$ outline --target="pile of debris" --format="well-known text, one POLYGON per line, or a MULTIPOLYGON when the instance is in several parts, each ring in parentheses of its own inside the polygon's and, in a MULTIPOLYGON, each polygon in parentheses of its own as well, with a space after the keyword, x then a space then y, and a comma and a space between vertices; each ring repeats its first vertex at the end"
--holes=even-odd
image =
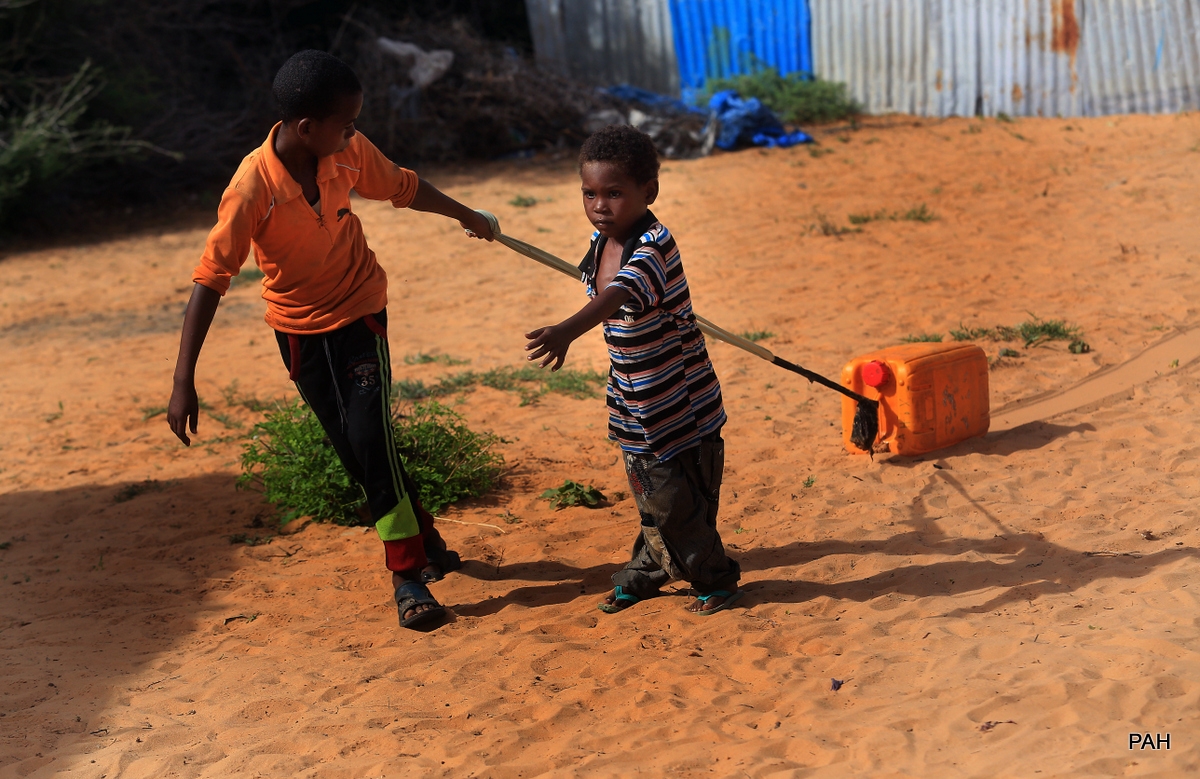
POLYGON ((591 112, 586 118, 585 130, 590 133, 612 124, 630 124, 648 134, 654 141, 661 155, 673 159, 701 157, 710 154, 717 139, 719 123, 715 115, 686 105, 682 101, 623 84, 606 90, 607 95, 619 103, 619 107, 611 107, 591 112))
POLYGON ((614 106, 618 102, 591 88, 536 69, 532 62, 500 44, 481 39, 465 24, 431 26, 415 22, 378 26, 355 22, 357 33, 349 51, 336 51, 353 66, 364 86, 365 102, 358 126, 389 156, 401 163, 479 158, 488 159, 534 150, 580 144, 586 136, 585 119, 590 113, 614 106))
POLYGON ((401 163, 524 156, 548 149, 577 146, 591 133, 609 124, 630 124, 650 134, 663 157, 675 159, 706 156, 716 147, 728 150, 748 145, 789 145, 810 140, 804 133, 788 133, 776 117, 756 99, 741 100, 732 92, 718 93, 706 108, 690 107, 679 100, 629 86, 596 89, 540 70, 529 60, 500 44, 483 40, 465 24, 435 25, 378 21, 374 24, 354 20, 355 40, 349 41, 350 61, 363 82, 366 100, 359 127, 387 154, 401 163))

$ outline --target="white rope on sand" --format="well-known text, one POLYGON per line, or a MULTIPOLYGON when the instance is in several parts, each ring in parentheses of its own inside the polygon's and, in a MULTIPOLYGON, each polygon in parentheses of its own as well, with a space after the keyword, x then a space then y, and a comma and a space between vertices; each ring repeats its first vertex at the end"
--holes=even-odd
POLYGON ((434 518, 436 521, 447 522, 472 526, 479 526, 491 528, 497 530, 502 534, 506 534, 505 530, 497 526, 487 523, 470 522, 437 516, 435 514, 434 518))

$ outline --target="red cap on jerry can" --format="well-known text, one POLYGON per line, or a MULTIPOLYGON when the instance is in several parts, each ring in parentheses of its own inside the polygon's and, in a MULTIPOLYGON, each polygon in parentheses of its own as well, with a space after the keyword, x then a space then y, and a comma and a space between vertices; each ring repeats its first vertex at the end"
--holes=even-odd
POLYGON ((866 385, 876 388, 880 387, 887 383, 891 377, 891 372, 885 363, 878 361, 871 361, 863 364, 861 371, 863 380, 866 385))

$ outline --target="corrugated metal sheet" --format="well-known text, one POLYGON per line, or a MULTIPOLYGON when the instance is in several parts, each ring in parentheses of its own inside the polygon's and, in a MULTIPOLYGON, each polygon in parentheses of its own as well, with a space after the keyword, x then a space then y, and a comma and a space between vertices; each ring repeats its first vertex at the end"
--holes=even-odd
POLYGON ((1139 112, 1160 113, 1200 107, 1200 0, 526 0, 538 61, 543 68, 598 85, 629 83, 666 94, 695 93, 707 79, 749 71, 761 62, 785 72, 811 71, 828 80, 844 82, 870 113, 902 112, 930 116, 966 115, 1065 116, 1139 112))
POLYGON ((536 57, 539 67, 587 83, 603 86, 626 83, 668 95, 679 95, 679 71, 676 62, 672 28, 667 0, 526 0, 536 57))
POLYGON ((811 0, 814 71, 823 79, 847 83, 850 92, 871 113, 901 112, 922 115, 974 114, 977 92, 978 64, 978 16, 976 0, 811 0))
POLYGON ((1085 113, 1090 115, 1175 112, 1200 107, 1200 8, 1195 0, 1086 0, 1079 54, 1085 113))
POLYGON ((851 92, 872 114, 894 111, 933 116, 961 115, 1066 116, 1137 112, 1173 112, 1200 104, 1200 4, 1195 0, 812 0, 813 50, 816 73, 823 78, 847 83, 851 92))
POLYGON ((812 72, 809 7, 806 0, 669 0, 681 85, 686 98, 703 88, 706 80, 750 72, 762 66, 774 67, 782 73, 812 72))
POLYGON ((987 116, 1003 113, 1015 116, 1073 116, 1082 114, 1083 101, 1078 68, 1078 57, 1081 41, 1080 18, 1083 4, 1075 0, 987 0, 980 7, 981 67, 980 90, 982 113, 987 116))

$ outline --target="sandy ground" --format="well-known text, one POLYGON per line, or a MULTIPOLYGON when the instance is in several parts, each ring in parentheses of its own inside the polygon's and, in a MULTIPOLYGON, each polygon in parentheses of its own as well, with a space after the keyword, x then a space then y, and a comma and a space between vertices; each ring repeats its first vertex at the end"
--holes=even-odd
MULTIPOLYGON (((0 263, 0 775, 25 777, 782 776, 1181 776, 1200 767, 1200 482, 1195 335, 1164 341, 1197 323, 1199 115, 1015 122, 879 120, 856 131, 822 133, 823 157, 804 149, 742 152, 665 165, 657 213, 679 238, 698 311, 733 331, 768 330, 774 352, 833 377, 848 359, 919 333, 1020 322, 1032 314, 1078 324, 1093 351, 1070 355, 1064 345, 982 344, 993 358, 1004 345, 1020 352, 992 366, 991 408, 1070 389, 1093 374, 1120 379, 1043 414, 1009 415, 1007 429, 919 458, 851 456, 840 447, 839 396, 723 344, 710 344, 731 415, 720 531, 744 567, 746 596, 735 610, 705 618, 684 614, 684 585, 613 617, 595 610, 637 529, 632 500, 554 512, 538 494, 570 477, 614 495, 629 491, 598 400, 549 395, 527 407, 514 394, 481 388, 454 401, 473 426, 501 434, 508 471, 498 492, 446 512, 442 530, 468 562, 434 589, 455 618, 430 634, 399 630, 374 532, 319 524, 253 548, 228 540, 271 514, 256 494, 234 490, 242 437, 257 418, 235 401, 292 395, 253 284, 226 297, 200 363, 199 391, 210 407, 191 450, 173 441, 163 418, 183 307, 205 230, 185 230, 7 256, 0 263), (846 227, 848 214, 903 211, 923 203, 939 217, 934 222, 876 221, 845 235, 823 235, 821 219, 846 227), (1130 749, 1132 732, 1170 738, 1170 749, 1130 749), (1156 343, 1162 345, 1133 373, 1120 367, 1156 343)), ((360 202, 366 232, 391 278, 391 342, 397 376, 430 380, 462 368, 403 365, 399 357, 428 351, 470 360, 472 370, 520 364, 524 330, 565 317, 583 302, 579 286, 502 248, 466 240, 455 223, 360 202)), ((457 198, 498 213, 506 232, 575 260, 588 238, 571 162, 532 162, 432 177, 457 198), (533 208, 509 205, 518 194, 540 200, 533 208)), ((603 368, 605 348, 595 333, 572 350, 571 367, 603 368)))

